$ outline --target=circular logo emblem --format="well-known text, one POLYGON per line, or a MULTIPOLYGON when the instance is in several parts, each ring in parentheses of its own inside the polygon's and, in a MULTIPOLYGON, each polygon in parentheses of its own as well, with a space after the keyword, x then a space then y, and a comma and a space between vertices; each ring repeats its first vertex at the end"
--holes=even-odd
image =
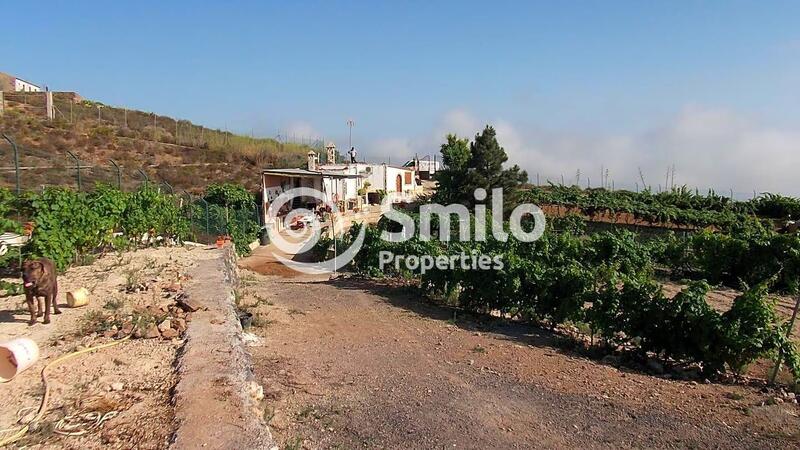
MULTIPOLYGON (((323 225, 315 211, 301 207, 290 210, 282 219, 283 227, 268 227, 267 230, 270 240, 281 253, 271 253, 277 260, 296 271, 307 274, 315 274, 330 273, 340 269, 350 262, 360 250, 363 244, 365 232, 365 228, 361 227, 358 234, 350 246, 345 249, 337 249, 333 258, 320 262, 302 262, 290 258, 295 255, 301 255, 311 250, 319 241, 322 235, 323 225)), ((336 204, 326 199, 325 194, 313 188, 303 187, 291 189, 282 193, 272 201, 267 212, 267 223, 279 224, 281 220, 279 213, 285 210, 284 206, 288 204, 290 208, 294 203, 306 204, 314 202, 323 204, 329 209, 331 221, 330 225, 334 231, 343 231, 343 223, 336 204)))

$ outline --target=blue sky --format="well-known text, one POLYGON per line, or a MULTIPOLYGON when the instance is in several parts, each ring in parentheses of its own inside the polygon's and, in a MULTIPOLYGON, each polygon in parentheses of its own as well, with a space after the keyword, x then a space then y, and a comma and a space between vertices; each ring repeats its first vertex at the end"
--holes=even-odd
POLYGON ((633 185, 641 166, 656 186, 667 166, 676 165, 676 182, 744 193, 757 189, 800 193, 792 169, 800 164, 800 2, 712 1, 701 2, 593 1, 557 2, 257 2, 113 2, 33 2, 18 13, 7 7, 0 37, 1 70, 61 90, 74 90, 91 99, 185 118, 214 127, 269 136, 279 132, 323 136, 346 146, 348 117, 355 119, 354 140, 367 157, 403 159, 412 153, 433 153, 447 131, 470 136, 487 123, 495 124, 513 162, 544 179, 574 178, 576 171, 599 174, 601 163, 621 186, 633 185))

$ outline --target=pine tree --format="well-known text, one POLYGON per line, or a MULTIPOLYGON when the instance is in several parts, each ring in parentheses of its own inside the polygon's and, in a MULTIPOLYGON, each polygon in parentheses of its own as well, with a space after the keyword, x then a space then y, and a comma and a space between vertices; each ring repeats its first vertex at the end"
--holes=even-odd
POLYGON ((498 143, 495 129, 487 124, 482 133, 477 134, 474 141, 467 146, 467 141, 448 134, 447 143, 442 145, 441 151, 446 168, 437 173, 436 179, 440 184, 434 200, 440 203, 461 203, 471 207, 475 204, 474 189, 484 188, 490 196, 493 188, 503 188, 504 208, 507 212, 517 203, 520 185, 527 181, 527 173, 515 165, 508 169, 503 169, 503 165, 508 159, 506 152, 498 143))
POLYGON ((465 177, 467 172, 467 165, 470 159, 470 151, 468 139, 459 139, 456 135, 450 134, 447 137, 447 142, 441 146, 442 161, 445 168, 436 172, 434 179, 439 183, 434 201, 442 204, 446 204, 460 201, 459 188, 465 177))

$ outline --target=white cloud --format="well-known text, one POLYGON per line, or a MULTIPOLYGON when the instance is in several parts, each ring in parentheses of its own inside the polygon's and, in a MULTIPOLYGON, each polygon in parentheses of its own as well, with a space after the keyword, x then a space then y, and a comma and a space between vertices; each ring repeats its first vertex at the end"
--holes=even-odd
POLYGON ((414 146, 410 140, 403 138, 389 138, 377 140, 369 145, 371 155, 380 155, 377 159, 366 156, 370 162, 382 162, 384 161, 395 164, 402 164, 415 155, 414 146))
POLYGON ((289 138, 318 138, 320 135, 311 124, 303 121, 296 121, 290 123, 282 129, 281 134, 286 136, 289 138))
POLYGON ((424 155, 437 152, 447 132, 471 138, 487 123, 493 124, 498 134, 498 139, 509 155, 509 164, 520 164, 534 182, 537 172, 542 180, 560 181, 561 176, 572 183, 579 168, 582 174, 581 184, 585 185, 588 176, 593 186, 598 186, 602 167, 607 168, 617 187, 632 188, 639 180, 639 167, 643 172, 646 182, 656 189, 659 184, 664 185, 668 167, 675 166, 675 184, 727 192, 732 188, 738 197, 752 195, 753 190, 777 192, 794 195, 800 194, 799 174, 800 164, 800 130, 775 128, 761 124, 728 110, 689 105, 664 123, 642 132, 625 134, 588 134, 577 131, 552 131, 531 127, 523 127, 501 117, 485 121, 466 110, 458 109, 446 113, 432 131, 414 138, 394 138, 377 141, 372 147, 374 154, 401 159, 417 154, 424 155))

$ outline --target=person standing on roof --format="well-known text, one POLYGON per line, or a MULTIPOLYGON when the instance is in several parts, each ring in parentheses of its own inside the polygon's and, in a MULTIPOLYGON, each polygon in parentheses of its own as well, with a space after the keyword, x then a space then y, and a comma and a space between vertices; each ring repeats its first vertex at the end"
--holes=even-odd
POLYGON ((348 153, 349 154, 351 163, 355 163, 356 161, 357 156, 357 152, 355 148, 353 147, 352 146, 348 153))

